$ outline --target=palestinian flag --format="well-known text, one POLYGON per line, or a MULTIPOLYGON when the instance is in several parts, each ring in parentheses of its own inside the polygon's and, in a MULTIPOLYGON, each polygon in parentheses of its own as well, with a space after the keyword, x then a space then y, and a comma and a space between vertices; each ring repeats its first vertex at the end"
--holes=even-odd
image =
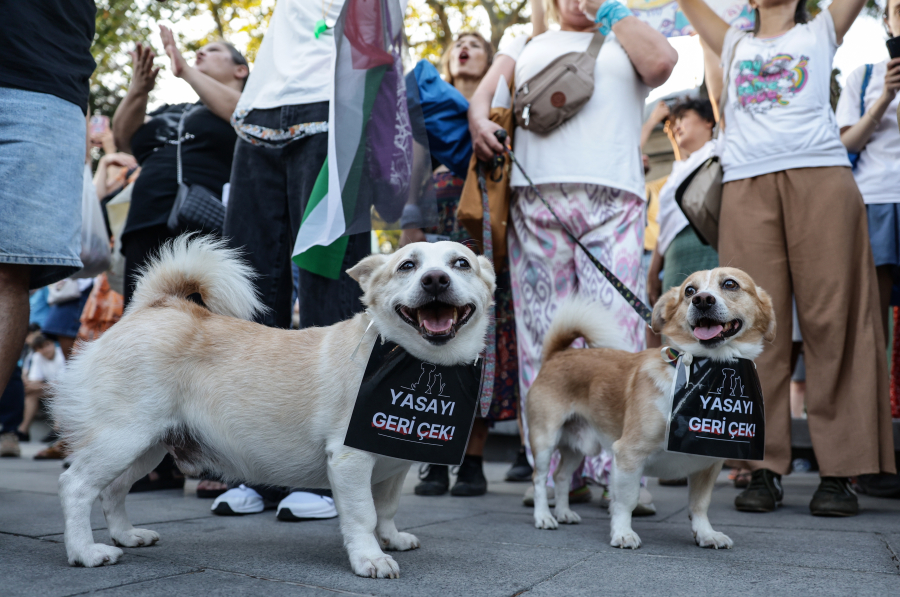
POLYGON ((305 269, 334 279, 339 276, 348 235, 379 229, 396 228, 406 202, 419 204, 429 224, 437 220, 431 185, 430 157, 424 132, 424 122, 415 102, 408 102, 403 70, 403 13, 399 0, 347 0, 333 29, 335 47, 333 92, 330 104, 327 159, 318 177, 303 217, 293 252, 293 262, 305 269), (412 168, 414 161, 427 167, 412 168), (417 173, 416 181, 412 182, 414 169, 417 173))

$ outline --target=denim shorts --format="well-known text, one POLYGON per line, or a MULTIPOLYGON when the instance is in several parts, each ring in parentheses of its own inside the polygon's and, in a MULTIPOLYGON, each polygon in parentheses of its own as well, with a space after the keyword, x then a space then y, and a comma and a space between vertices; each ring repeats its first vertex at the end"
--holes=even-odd
POLYGON ((0 263, 31 265, 30 288, 40 288, 71 275, 81 268, 81 212, 86 144, 86 127, 85 116, 77 105, 52 95, 10 88, 0 87, 0 211, 0 263))

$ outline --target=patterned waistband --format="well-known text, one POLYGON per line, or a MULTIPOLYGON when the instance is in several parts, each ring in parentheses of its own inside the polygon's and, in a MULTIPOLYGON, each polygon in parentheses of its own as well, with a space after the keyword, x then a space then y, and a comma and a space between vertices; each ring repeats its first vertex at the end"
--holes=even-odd
POLYGON ((243 109, 237 111, 232 115, 231 123, 239 137, 251 144, 273 148, 282 148, 294 141, 316 134, 328 132, 328 121, 322 121, 297 124, 285 129, 275 129, 257 125, 247 124, 244 121, 250 110, 243 109))

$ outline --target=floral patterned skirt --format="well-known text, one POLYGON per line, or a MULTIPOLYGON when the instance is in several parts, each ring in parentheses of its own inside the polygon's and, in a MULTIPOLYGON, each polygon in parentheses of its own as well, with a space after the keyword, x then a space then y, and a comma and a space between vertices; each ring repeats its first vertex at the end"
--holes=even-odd
MULTIPOLYGON (((518 360, 515 319, 513 307, 512 287, 508 260, 504 259, 503 263, 495 264, 497 289, 494 296, 495 300, 497 363, 492 402, 486 419, 493 421, 509 420, 517 417, 519 399, 518 360)), ((457 221, 456 214, 463 187, 465 181, 448 172, 439 172, 434 175, 438 214, 438 225, 425 229, 425 233, 447 237, 453 241, 466 244, 470 237, 466 230, 457 221)))

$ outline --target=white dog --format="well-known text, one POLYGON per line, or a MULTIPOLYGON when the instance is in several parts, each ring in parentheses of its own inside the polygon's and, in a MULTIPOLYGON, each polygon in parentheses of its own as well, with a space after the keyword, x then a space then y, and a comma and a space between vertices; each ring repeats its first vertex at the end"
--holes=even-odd
POLYGON ((123 506, 132 483, 152 470, 168 450, 186 474, 214 471, 230 479, 281 486, 331 487, 352 569, 360 576, 398 578, 399 566, 381 550, 410 550, 420 546, 416 536, 398 531, 393 521, 409 463, 345 447, 344 439, 370 349, 378 333, 418 358, 447 366, 473 362, 484 348, 488 312, 495 286, 492 264, 457 242, 414 243, 389 256, 372 254, 347 272, 362 285, 367 312, 333 326, 295 331, 273 329, 246 321, 263 308, 252 287, 250 268, 219 241, 183 236, 166 246, 143 274, 124 318, 98 340, 83 346, 72 361, 52 403, 52 413, 74 453, 71 467, 60 476, 60 495, 65 518, 65 541, 69 563, 91 567, 115 563, 123 553, 118 547, 94 543, 90 523, 91 505, 99 495, 112 540, 122 547, 150 546, 160 538, 154 531, 132 527, 123 506), (185 298, 198 293, 205 307, 185 298), (350 360, 365 334, 366 344, 350 360))
MULTIPOLYGON (((730 548, 733 540, 712 528, 706 515, 714 483, 725 460, 665 451, 667 417, 670 410, 675 371, 656 348, 633 354, 619 349, 621 333, 600 305, 575 300, 562 305, 545 337, 542 368, 529 392, 526 406, 530 442, 535 462, 534 487, 534 521, 538 529, 556 529, 559 523, 578 523, 581 517, 569 508, 567 491, 557 491, 555 517, 549 511, 546 484, 553 449, 559 448, 561 459, 553 479, 558 487, 565 487, 584 454, 597 454, 603 445, 614 454, 610 483, 611 546, 636 549, 642 542, 631 526, 631 515, 638 502, 641 475, 669 478, 689 477, 689 506, 694 538, 701 547, 730 548), (567 349, 578 337, 584 337, 591 349, 567 349)), ((693 273, 680 287, 669 290, 657 301, 652 318, 653 331, 666 335, 670 345, 697 358, 708 357, 717 362, 736 358, 755 359, 763 350, 763 342, 774 340, 775 319, 770 297, 745 272, 729 267, 693 273)))

